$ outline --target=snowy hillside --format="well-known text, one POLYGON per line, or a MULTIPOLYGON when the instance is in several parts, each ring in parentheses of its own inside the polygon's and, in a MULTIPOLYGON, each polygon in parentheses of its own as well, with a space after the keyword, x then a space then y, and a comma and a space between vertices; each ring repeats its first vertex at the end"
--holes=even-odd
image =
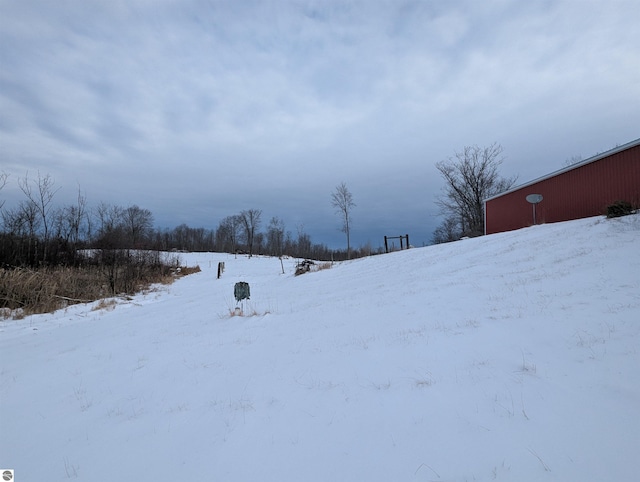
POLYGON ((210 254, 182 254, 185 264, 199 264, 204 271, 107 309, 93 309, 94 305, 75 306, 57 313, 0 322, 0 468, 14 468, 16 482, 83 480, 183 481, 637 481, 640 437, 640 215, 610 220, 596 218, 550 225, 342 263, 325 270, 293 277, 295 260, 285 260, 285 275, 278 259, 210 254), (234 283, 248 281, 252 298, 245 306, 246 317, 232 317, 234 283), (226 262, 226 272, 216 280, 217 262, 226 262))

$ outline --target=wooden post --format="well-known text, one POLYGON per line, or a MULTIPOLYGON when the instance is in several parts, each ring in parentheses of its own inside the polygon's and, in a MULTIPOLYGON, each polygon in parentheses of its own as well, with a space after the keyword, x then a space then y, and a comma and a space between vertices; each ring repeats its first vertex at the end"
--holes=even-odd
POLYGON ((387 237, 385 234, 384 238, 385 248, 385 252, 387 253, 389 252, 388 247, 387 237))

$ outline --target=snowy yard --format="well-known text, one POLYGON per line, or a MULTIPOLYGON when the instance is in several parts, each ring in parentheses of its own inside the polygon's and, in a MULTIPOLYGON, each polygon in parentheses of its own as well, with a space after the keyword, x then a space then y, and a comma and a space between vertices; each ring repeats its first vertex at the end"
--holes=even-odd
POLYGON ((345 262, 315 273, 293 276, 295 259, 285 260, 285 275, 278 259, 211 254, 181 254, 184 265, 199 265, 203 271, 106 308, 94 309, 97 304, 75 306, 52 314, 0 321, 0 468, 15 469, 15 482, 128 480, 144 482, 177 480, 192 481, 637 481, 640 434, 640 214, 618 219, 590 218, 345 262), (243 317, 232 316, 234 283, 248 281, 252 292, 243 317), (218 261, 227 264, 221 279, 216 279, 218 261))

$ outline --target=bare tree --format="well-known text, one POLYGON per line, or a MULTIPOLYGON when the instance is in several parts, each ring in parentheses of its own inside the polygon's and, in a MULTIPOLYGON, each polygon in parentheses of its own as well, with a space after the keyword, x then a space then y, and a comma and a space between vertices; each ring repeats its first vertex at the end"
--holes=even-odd
POLYGON ((267 248, 270 255, 282 256, 284 248, 285 226, 283 221, 277 217, 272 217, 267 230, 267 248))
POLYGON ((40 229, 41 221, 37 207, 32 201, 21 201, 18 206, 18 209, 15 213, 15 218, 12 224, 20 229, 20 234, 27 237, 26 255, 24 258, 29 266, 33 266, 37 265, 39 261, 39 256, 38 247, 44 243, 38 243, 38 232, 40 229))
POLYGON ((52 203, 54 196, 59 189, 54 189, 54 181, 49 174, 43 177, 38 171, 38 178, 32 182, 35 186, 35 192, 33 189, 27 173, 24 179, 19 179, 18 182, 20 188, 27 198, 27 202, 30 206, 27 209, 28 212, 36 211, 43 230, 43 259, 47 261, 47 250, 49 238, 49 230, 51 222, 50 213, 53 206, 52 203))
POLYGON ((295 242, 295 250, 296 256, 307 258, 310 258, 312 255, 312 244, 310 236, 304 231, 304 225, 300 222, 297 227, 297 238, 295 242))
POLYGON ((342 226, 341 230, 346 234, 347 240, 347 257, 349 260, 351 256, 350 239, 351 217, 351 209, 357 205, 353 201, 353 196, 343 181, 341 184, 337 186, 331 197, 331 203, 341 218, 342 226))
POLYGON ((460 236, 478 236, 484 234, 484 200, 513 186, 517 177, 505 178, 499 177, 498 168, 504 160, 502 156, 503 149, 499 144, 495 143, 488 147, 468 146, 461 152, 456 152, 455 156, 435 164, 445 180, 444 192, 439 197, 436 203, 440 208, 442 214, 447 218, 444 222, 450 224, 455 221, 460 221, 460 236))
POLYGON ((250 210, 245 210, 240 213, 240 220, 250 257, 252 256, 256 232, 260 225, 261 219, 262 211, 257 209, 248 209, 250 210))
POLYGON ((265 237, 264 233, 260 232, 256 232, 254 236, 253 246, 254 246, 256 253, 260 254, 263 253, 264 249, 265 237))
POLYGON ((216 246, 223 251, 231 253, 235 253, 238 240, 238 235, 241 223, 239 214, 225 217, 222 221, 220 221, 218 229, 216 231, 216 246))
POLYGON ((21 237, 26 235, 26 231, 27 223, 22 208, 21 203, 18 207, 9 209, 2 211, 3 229, 6 234, 13 237, 21 237))
POLYGON ((86 198, 82 193, 79 187, 78 192, 77 203, 63 207, 62 209, 57 210, 56 221, 58 235, 74 245, 77 245, 81 237, 81 230, 87 235, 87 230, 83 229, 87 221, 87 215, 86 198))
POLYGON ((30 239, 35 240, 41 225, 41 219, 37 207, 34 203, 27 201, 21 201, 19 204, 19 208, 20 216, 23 220, 23 224, 27 229, 27 235, 30 239))
POLYGON ((448 216, 435 230, 432 237, 432 243, 437 244, 459 240, 462 236, 461 225, 460 220, 456 217, 448 216))
POLYGON ((104 202, 100 202, 94 211, 98 226, 96 234, 98 243, 101 247, 110 248, 114 248, 121 244, 121 237, 122 231, 121 227, 122 207, 110 205, 104 202))
POLYGON ((138 248, 143 239, 150 233, 153 227, 153 216, 150 210, 141 208, 136 205, 132 205, 124 210, 124 226, 131 248, 138 248))

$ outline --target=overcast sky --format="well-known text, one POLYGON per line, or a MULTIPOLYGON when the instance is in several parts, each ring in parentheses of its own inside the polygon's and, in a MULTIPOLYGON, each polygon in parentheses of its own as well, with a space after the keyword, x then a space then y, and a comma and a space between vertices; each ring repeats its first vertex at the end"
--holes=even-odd
POLYGON ((0 197, 8 208, 23 198, 16 180, 49 173, 61 189, 55 196, 58 204, 72 203, 80 186, 92 206, 102 201, 123 206, 136 204, 153 212, 157 227, 189 226, 215 228, 221 219, 245 209, 262 209, 263 228, 272 216, 279 216, 294 235, 301 226, 315 242, 338 248, 346 243, 341 224, 330 203, 331 192, 344 180, 354 197, 352 244, 383 245, 383 235, 409 234, 413 245, 428 243, 440 219, 434 201, 443 184, 434 164, 471 145, 502 144, 506 159, 500 172, 524 182, 563 167, 574 156, 588 157, 640 137, 640 9, 636 0, 331 1, 161 0, 0 0, 0 169, 11 176, 0 197))

